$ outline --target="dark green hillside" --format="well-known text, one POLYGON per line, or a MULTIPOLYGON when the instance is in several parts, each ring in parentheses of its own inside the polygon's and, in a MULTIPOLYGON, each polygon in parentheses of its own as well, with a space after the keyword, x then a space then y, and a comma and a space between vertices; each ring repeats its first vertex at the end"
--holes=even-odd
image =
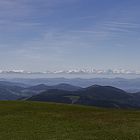
POLYGON ((103 86, 95 85, 90 87, 81 89, 76 91, 72 91, 58 90, 54 89, 52 90, 48 90, 37 95, 35 95, 27 99, 27 100, 36 101, 41 101, 54 102, 61 103, 78 104, 85 105, 102 107, 115 108, 140 108, 140 97, 136 96, 136 94, 131 94, 124 91, 120 89, 114 87, 108 86, 103 86))
POLYGON ((140 111, 132 110, 119 110, 105 109, 90 107, 79 106, 59 104, 53 104, 34 102, 11 102, 6 101, 0 102, 0 139, 3 140, 140 140, 140 111))

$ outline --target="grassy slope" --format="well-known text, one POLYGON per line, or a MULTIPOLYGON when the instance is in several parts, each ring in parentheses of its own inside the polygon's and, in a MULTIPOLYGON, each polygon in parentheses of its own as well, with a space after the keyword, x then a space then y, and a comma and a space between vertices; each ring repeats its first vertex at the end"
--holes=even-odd
POLYGON ((140 140, 140 111, 131 111, 104 109, 100 109, 92 107, 77 106, 58 104, 39 103, 35 102, 10 102, 0 102, 0 140, 140 140))

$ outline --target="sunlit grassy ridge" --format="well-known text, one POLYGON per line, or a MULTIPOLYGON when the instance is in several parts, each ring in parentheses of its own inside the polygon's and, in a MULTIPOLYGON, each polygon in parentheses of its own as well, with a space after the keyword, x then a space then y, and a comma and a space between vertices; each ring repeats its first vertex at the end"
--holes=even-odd
POLYGON ((140 140, 140 111, 134 110, 123 110, 101 109, 92 107, 76 106, 72 105, 56 104, 45 103, 33 102, 11 102, 8 101, 4 102, 0 102, 0 140, 140 140))

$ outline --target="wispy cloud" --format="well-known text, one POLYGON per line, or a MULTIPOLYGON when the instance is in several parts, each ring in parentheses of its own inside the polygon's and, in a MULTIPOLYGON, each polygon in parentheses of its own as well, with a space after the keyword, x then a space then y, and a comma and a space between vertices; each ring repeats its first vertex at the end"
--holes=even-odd
MULTIPOLYGON (((111 1, 109 3, 102 1, 101 3, 97 0, 91 1, 93 0, 84 1, 86 0, 0 0, 0 57, 0 61, 3 66, 12 64, 11 61, 15 63, 15 61, 17 66, 23 65, 27 67, 32 66, 32 63, 38 63, 42 68, 47 66, 41 66, 41 62, 46 62, 48 66, 51 66, 55 67, 55 65, 59 66, 80 65, 94 65, 113 66, 115 61, 119 67, 119 62, 125 64, 121 61, 118 61, 126 55, 121 51, 117 53, 118 50, 129 48, 131 50, 132 46, 136 50, 138 47, 140 42, 139 38, 140 28, 140 21, 138 17, 139 6, 134 5, 135 9, 130 6, 130 5, 126 7, 125 4, 134 3, 130 0, 123 2, 119 0, 115 2, 115 0, 111 1), (2 61, 5 60, 5 63, 2 61), (117 57, 116 52, 118 55, 117 57)), ((128 60, 131 61, 128 57, 131 51, 127 55, 128 60)), ((135 51, 136 53, 139 51, 135 51)))
POLYGON ((135 28, 136 29, 140 29, 140 24, 136 23, 128 22, 119 22, 111 21, 113 22, 108 22, 103 24, 103 25, 105 28, 111 30, 109 29, 116 31, 129 32, 133 32, 135 28))

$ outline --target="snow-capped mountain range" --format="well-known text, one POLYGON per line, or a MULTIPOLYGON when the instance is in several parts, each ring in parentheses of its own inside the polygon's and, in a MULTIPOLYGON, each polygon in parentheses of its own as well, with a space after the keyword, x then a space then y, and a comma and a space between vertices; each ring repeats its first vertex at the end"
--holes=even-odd
POLYGON ((76 69, 72 69, 74 70, 65 70, 53 71, 37 72, 28 71, 22 70, 0 70, 0 74, 131 74, 140 75, 140 71, 129 70, 121 69, 117 69, 111 70, 113 69, 104 70, 94 69, 90 70, 84 69, 78 69, 80 70, 76 69))

